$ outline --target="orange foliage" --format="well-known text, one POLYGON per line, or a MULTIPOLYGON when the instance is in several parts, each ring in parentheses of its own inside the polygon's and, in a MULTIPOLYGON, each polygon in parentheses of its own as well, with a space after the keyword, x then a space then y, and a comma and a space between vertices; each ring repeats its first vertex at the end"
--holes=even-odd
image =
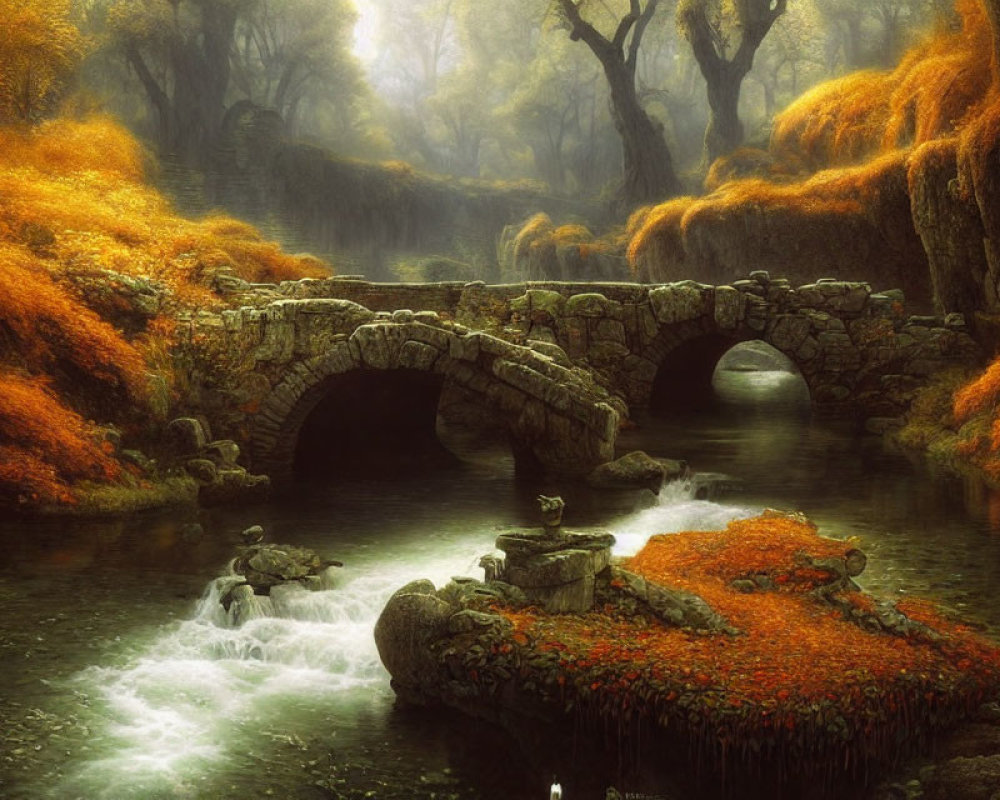
POLYGON ((866 71, 852 74, 821 84, 802 95, 775 118, 771 141, 771 150, 779 159, 799 161, 815 169, 855 163, 877 152, 890 114, 885 100, 892 88, 890 77, 883 73, 866 71))
POLYGON ((961 31, 940 33, 910 51, 891 75, 890 82, 894 87, 888 101, 890 114, 882 142, 883 147, 890 149, 911 144, 920 144, 942 136, 950 135, 959 129, 988 91, 991 81, 990 63, 981 56, 990 49, 990 29, 981 5, 973 0, 959 0, 958 9, 963 22, 961 31))
POLYGON ((1000 356, 979 375, 960 387, 954 394, 952 411, 958 429, 954 449, 957 456, 983 470, 992 481, 1000 481, 1000 356))
POLYGON ((638 279, 644 281, 654 281, 666 279, 657 268, 664 264, 671 264, 678 275, 682 271, 685 253, 681 230, 681 220, 696 198, 686 196, 673 199, 667 202, 633 214, 629 221, 628 229, 631 234, 627 255, 630 267, 638 279))
POLYGON ((56 95, 78 62, 83 52, 83 40, 79 31, 70 21, 72 8, 70 0, 0 0, 0 17, 3 21, 3 35, 0 39, 0 119, 29 121, 45 110, 52 97, 56 95))
POLYGON ((160 280, 175 291, 182 303, 219 304, 205 284, 213 268, 230 267, 236 275, 252 282, 267 282, 327 275, 312 259, 284 254, 276 244, 263 240, 257 230, 246 223, 216 215, 197 223, 175 216, 162 196, 142 182, 144 154, 134 139, 119 125, 107 117, 95 117, 84 121, 58 120, 28 132, 0 128, 0 238, 21 239, 25 230, 41 228, 52 232, 50 270, 57 272, 66 264, 76 269, 103 269, 160 280))
MULTIPOLYGON (((0 127, 0 368, 38 376, 41 382, 17 384, 23 402, 32 388, 45 426, 25 426, 26 438, 10 444, 6 438, 0 460, 0 495, 53 502, 70 500, 68 485, 76 479, 109 480, 116 474, 115 461, 106 456, 94 461, 83 424, 70 408, 122 419, 145 397, 149 368, 169 370, 169 322, 163 320, 140 333, 138 350, 115 326, 115 304, 98 305, 110 318, 104 319, 81 302, 63 276, 94 275, 99 286, 104 271, 153 280, 166 289, 163 309, 168 315, 187 306, 221 306, 225 300, 212 291, 213 277, 222 270, 256 283, 328 275, 315 258, 290 256, 245 223, 219 216, 193 222, 176 216, 160 193, 143 183, 146 155, 131 134, 107 117, 94 117, 81 121, 60 118, 30 129, 0 127)), ((0 392, 10 403, 15 401, 4 384, 0 392)), ((15 385, 15 378, 4 378, 5 384, 15 385)))
POLYGON ((955 393, 953 410, 956 421, 961 424, 967 422, 974 416, 985 412, 991 415, 995 414, 1000 396, 1000 359, 997 359, 979 376, 964 386, 955 393))
MULTIPOLYGON (((740 592, 728 584, 733 578, 754 573, 785 575, 803 552, 815 558, 845 556, 852 543, 820 538, 812 525, 797 519, 768 516, 734 522, 723 532, 694 532, 656 536, 624 566, 663 586, 697 593, 741 632, 737 635, 705 634, 650 623, 613 611, 552 617, 536 609, 504 613, 513 623, 511 642, 534 653, 559 654, 559 684, 572 700, 592 703, 611 716, 640 713, 682 732, 697 748, 724 740, 738 745, 744 737, 762 744, 782 740, 771 753, 790 760, 786 768, 802 770, 805 765, 795 763, 795 747, 821 764, 824 750, 840 769, 868 758, 888 757, 920 725, 970 711, 1000 679, 1000 650, 961 627, 943 620, 923 604, 912 603, 913 618, 930 626, 944 637, 939 642, 869 632, 791 584, 776 591, 740 592)), ((862 611, 873 609, 871 600, 859 594, 852 606, 862 611)))
POLYGON ((95 438, 94 432, 80 416, 63 405, 42 379, 28 377, 9 371, 1 371, 0 376, 0 451, 0 502, 15 502, 72 503, 74 498, 70 484, 79 480, 106 482, 116 480, 120 474, 120 467, 95 438))
POLYGON ((35 371, 59 372, 69 367, 76 368, 76 378, 88 377, 135 399, 143 394, 145 365, 141 357, 112 326, 75 301, 53 282, 48 274, 26 250, 0 242, 0 344, 11 346, 20 364, 35 371))
POLYGON ((704 187, 707 192, 713 192, 728 182, 743 178, 761 178, 779 181, 787 180, 802 170, 790 157, 778 162, 773 155, 766 151, 748 147, 741 147, 729 154, 716 159, 711 165, 704 181, 704 187))
POLYGON ((991 31, 981 3, 977 0, 958 0, 955 7, 963 23, 958 31, 941 30, 910 50, 891 72, 859 72, 823 83, 801 96, 775 119, 770 150, 779 158, 797 159, 815 169, 848 164, 897 148, 917 144, 954 133, 969 117, 969 113, 987 93, 991 81, 990 62, 982 56, 991 50, 991 31))
POLYGON ((656 582, 679 586, 696 592, 706 578, 716 579, 723 584, 749 574, 771 573, 775 574, 787 572, 801 553, 814 558, 843 557, 852 547, 851 543, 818 537, 814 525, 792 517, 767 515, 756 518, 734 521, 723 531, 689 532, 682 536, 664 535, 652 537, 646 547, 629 561, 628 568, 656 582))

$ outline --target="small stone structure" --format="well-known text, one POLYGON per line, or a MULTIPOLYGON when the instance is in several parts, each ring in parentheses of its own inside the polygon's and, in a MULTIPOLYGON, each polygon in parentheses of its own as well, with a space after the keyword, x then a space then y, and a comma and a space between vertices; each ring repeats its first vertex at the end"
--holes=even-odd
POLYGON ((506 554, 505 562, 491 562, 493 577, 521 589, 529 603, 541 606, 551 613, 584 613, 594 606, 595 577, 611 565, 611 550, 616 540, 611 533, 603 531, 578 532, 564 531, 559 527, 563 500, 541 496, 544 528, 500 534, 495 545, 506 554), (559 517, 551 513, 554 508, 558 509, 559 517))
POLYGON ((331 589, 335 584, 337 569, 343 566, 342 562, 323 558, 310 549, 289 544, 263 543, 264 529, 260 526, 253 526, 240 533, 247 546, 241 548, 231 566, 231 574, 219 579, 225 583, 225 588, 220 593, 220 602, 231 625, 237 626, 256 618, 275 615, 272 599, 284 591, 308 589, 313 590, 331 589))
POLYGON ((166 428, 168 443, 174 457, 183 464, 184 470, 198 483, 198 501, 205 506, 266 501, 270 493, 271 484, 268 475, 252 474, 237 462, 241 453, 240 447, 232 440, 224 439, 210 441, 205 427, 201 420, 189 417, 180 417, 171 421, 166 428))

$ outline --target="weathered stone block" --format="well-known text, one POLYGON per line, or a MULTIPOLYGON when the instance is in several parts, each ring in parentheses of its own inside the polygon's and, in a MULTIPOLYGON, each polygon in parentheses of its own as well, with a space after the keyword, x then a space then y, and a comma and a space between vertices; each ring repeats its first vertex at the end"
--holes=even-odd
POLYGON ((193 477, 201 483, 208 484, 212 483, 218 479, 218 471, 215 463, 207 458, 197 458, 186 461, 184 465, 186 471, 193 477))
POLYGON ((190 417, 183 417, 172 420, 167 427, 167 434, 170 439, 172 448, 178 455, 196 455, 203 449, 207 442, 206 432, 201 422, 197 419, 190 417))
POLYGON ((682 282, 658 287, 649 291, 649 300, 656 319, 663 324, 673 324, 698 318, 710 314, 712 295, 710 290, 692 282, 682 282))
POLYGON ((407 339, 414 340, 432 346, 441 351, 447 351, 450 346, 450 341, 455 335, 441 328, 416 321, 405 325, 405 334, 407 339))
POLYGON ((603 318, 598 320, 591 326, 590 331, 592 339, 595 339, 613 342, 623 345, 626 343, 626 334, 624 324, 618 320, 603 318))
POLYGON ((636 489, 647 488, 658 494, 665 479, 666 471, 663 465, 642 451, 633 451, 618 459, 596 467, 586 478, 587 485, 602 489, 636 489))
POLYGON ((389 369, 397 365, 399 343, 394 351, 393 343, 387 335, 388 325, 375 323, 360 326, 351 336, 350 341, 357 345, 361 362, 368 367, 375 369, 389 369))
POLYGON ((622 343, 610 341, 592 341, 586 356, 593 364, 603 367, 612 365, 616 366, 621 364, 630 354, 629 349, 622 343))
POLYGON ((532 603, 541 604, 548 613, 584 613, 592 609, 594 604, 594 591, 595 579, 593 575, 588 575, 576 581, 555 587, 542 587, 525 590, 528 600, 532 603))
POLYGON ((745 309, 745 294, 730 286, 718 286, 715 291, 715 297, 714 318, 717 325, 722 329, 731 330, 736 328, 742 322, 745 309))
POLYGON ((780 315, 774 322, 767 340, 776 348, 786 353, 794 353, 802 344, 808 335, 811 327, 808 319, 796 314, 780 315))
POLYGON ((551 290, 529 289, 524 295, 514 298, 510 301, 510 309, 519 314, 532 316, 539 312, 554 319, 562 316, 567 300, 559 293, 551 290))
POLYGON ((449 355, 454 359, 466 361, 474 361, 478 359, 480 352, 480 345, 481 337, 476 334, 469 334, 465 336, 452 336, 449 345, 449 355))
POLYGON ((565 316, 573 316, 594 318, 598 317, 621 318, 621 305, 599 293, 583 293, 571 296, 566 302, 565 309, 565 316))
POLYGON ((585 550, 561 550, 556 552, 532 556, 522 561, 508 560, 506 572, 506 581, 524 589, 557 586, 581 579, 587 575, 593 575, 593 564, 591 553, 585 550))
POLYGON ((427 371, 431 371, 440 354, 438 350, 427 344, 412 340, 402 343, 398 360, 400 368, 427 371))

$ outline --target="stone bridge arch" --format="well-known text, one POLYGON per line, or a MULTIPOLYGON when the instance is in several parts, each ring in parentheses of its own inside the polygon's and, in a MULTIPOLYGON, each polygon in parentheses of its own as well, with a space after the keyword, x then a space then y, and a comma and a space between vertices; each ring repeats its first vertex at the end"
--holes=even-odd
POLYGON ((976 355, 976 346, 964 330, 964 320, 955 314, 951 319, 905 316, 900 292, 873 293, 868 283, 826 280, 792 289, 785 280, 771 281, 765 272, 751 280, 736 281, 733 286, 709 286, 689 281, 650 289, 649 300, 658 324, 656 334, 644 343, 637 355, 644 367, 644 378, 632 399, 648 403, 664 372, 692 362, 700 368, 697 380, 708 381, 720 357, 738 342, 761 340, 788 357, 807 385, 814 411, 841 416, 894 416, 904 411, 915 388, 948 363, 971 361, 976 355))
POLYGON ((609 396, 577 370, 564 368, 537 351, 449 323, 435 322, 436 316, 398 312, 389 319, 379 319, 371 312, 367 321, 344 333, 311 338, 303 329, 318 326, 316 316, 328 308, 331 316, 342 312, 345 301, 282 301, 281 313, 286 324, 291 319, 292 335, 302 353, 284 363, 250 423, 251 454, 254 470, 268 474, 279 484, 291 478, 299 432, 312 411, 331 390, 337 377, 357 371, 405 371, 434 374, 470 393, 498 415, 509 433, 515 459, 562 473, 584 473, 613 457, 619 414, 607 401, 609 396), (304 347, 302 343, 315 340, 319 345, 304 347))

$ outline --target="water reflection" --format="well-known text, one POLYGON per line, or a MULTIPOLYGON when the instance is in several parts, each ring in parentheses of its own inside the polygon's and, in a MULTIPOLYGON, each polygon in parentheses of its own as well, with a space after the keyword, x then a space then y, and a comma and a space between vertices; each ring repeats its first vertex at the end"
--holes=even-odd
POLYGON ((1000 630, 1000 610, 991 600, 1000 575, 1000 495, 967 482, 941 477, 847 428, 810 418, 797 377, 786 372, 720 370, 713 403, 665 418, 645 417, 621 436, 621 447, 689 461, 694 469, 737 476, 743 491, 714 500, 695 500, 680 486, 669 487, 640 510, 561 482, 517 483, 508 450, 480 451, 461 467, 398 477, 394 482, 372 479, 302 484, 297 495, 266 507, 145 515, 126 521, 44 521, 0 523, 0 597, 7 613, 0 624, 0 712, 8 723, 0 749, 19 753, 0 763, 0 795, 7 797, 215 797, 274 796, 420 798, 451 793, 470 800, 527 796, 549 779, 551 764, 533 761, 486 727, 427 713, 414 717, 393 710, 393 697, 372 645, 370 629, 388 593, 413 578, 429 577, 441 584, 454 574, 479 575, 477 557, 491 549, 498 526, 535 524, 537 494, 568 494, 567 526, 604 525, 619 535, 619 553, 635 552, 652 533, 712 528, 767 507, 803 510, 831 535, 860 535, 870 563, 862 582, 878 592, 932 595, 1000 630), (210 596, 197 608, 201 588, 224 569, 243 527, 263 523, 272 541, 293 541, 345 562, 344 583, 334 591, 289 599, 278 616, 233 632, 212 617, 210 596), (197 520, 207 532, 196 542, 181 535, 182 525, 197 520))

